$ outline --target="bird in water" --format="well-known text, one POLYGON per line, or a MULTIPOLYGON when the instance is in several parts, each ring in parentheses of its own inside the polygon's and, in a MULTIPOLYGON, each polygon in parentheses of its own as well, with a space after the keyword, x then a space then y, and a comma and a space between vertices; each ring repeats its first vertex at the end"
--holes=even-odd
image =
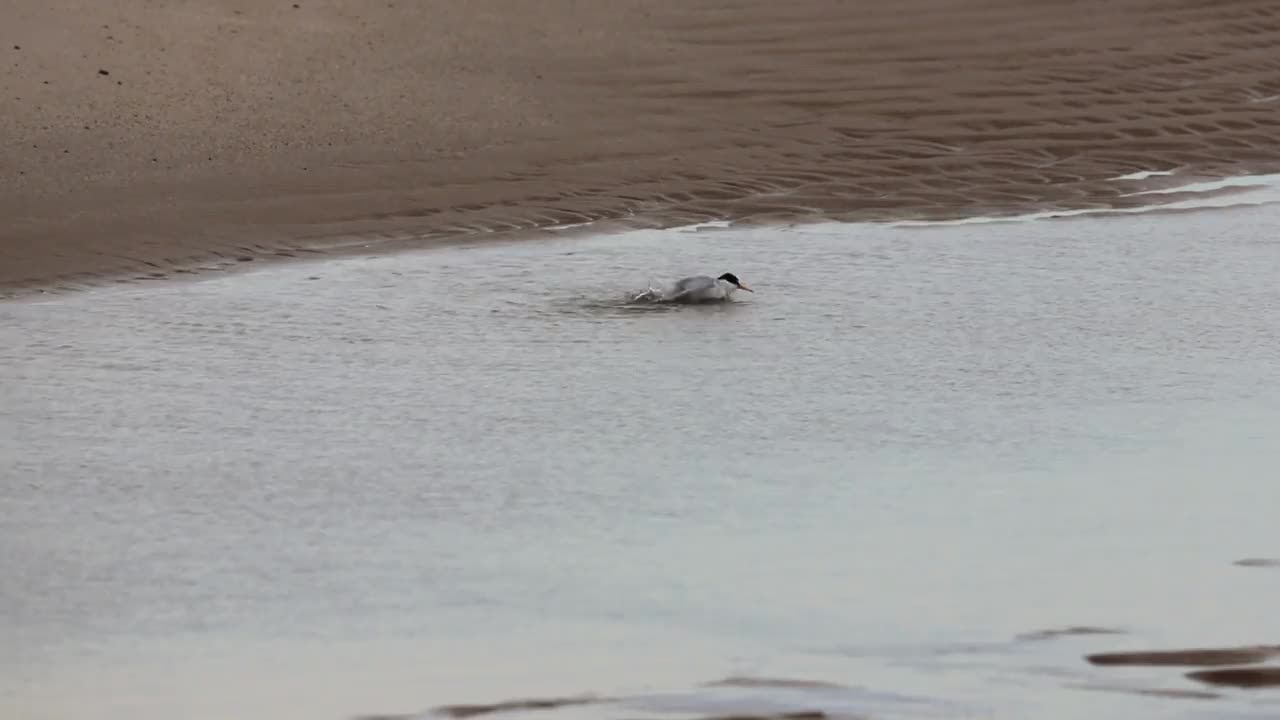
POLYGON ((752 289, 742 284, 734 273, 727 272, 714 279, 709 276, 694 276, 683 278, 675 282, 669 292, 660 292, 652 288, 635 299, 650 299, 662 302, 689 303, 724 301, 730 300, 734 292, 741 290, 754 293, 752 289))

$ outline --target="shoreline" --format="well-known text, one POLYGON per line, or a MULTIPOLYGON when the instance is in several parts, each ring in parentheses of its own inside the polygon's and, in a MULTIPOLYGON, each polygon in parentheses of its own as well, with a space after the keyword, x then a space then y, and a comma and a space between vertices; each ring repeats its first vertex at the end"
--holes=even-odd
POLYGON ((212 246, 183 260, 139 257, 115 268, 0 285, 0 302, 140 283, 207 279, 231 272, 248 271, 279 262, 318 261, 363 255, 390 255, 447 246, 561 238, 584 235, 618 233, 644 229, 676 230, 705 223, 734 227, 787 226, 836 222, 880 224, 907 229, 935 229, 951 225, 1049 221, 1130 214, 1165 214, 1228 210, 1280 204, 1280 174, 1236 175, 1214 180, 1197 180, 1180 176, 1176 170, 1152 176, 1139 171, 1132 177, 1117 177, 1112 180, 1155 182, 1152 188, 1133 192, 1144 199, 1123 204, 1084 204, 1080 207, 1029 205, 988 214, 959 212, 931 217, 909 212, 858 218, 858 213, 814 212, 767 218, 719 215, 694 208, 671 207, 645 214, 622 212, 558 224, 558 218, 536 217, 523 224, 508 217, 489 226, 479 222, 440 226, 415 231, 394 223, 394 229, 379 229, 375 220, 332 225, 294 226, 311 231, 280 235, 276 242, 212 246), (1253 201, 1231 202, 1231 198, 1261 189, 1267 196, 1253 201), (1227 198, 1227 203, 1214 204, 1214 198, 1227 198))
POLYGON ((752 1, 731 10, 705 0, 672 11, 654 0, 636 0, 608 9, 555 0, 535 11, 509 0, 486 0, 459 10, 444 3, 357 9, 339 0, 272 6, 223 0, 201 7, 155 10, 139 0, 19 2, 1 45, 0 92, 17 99, 0 128, 19 140, 0 174, 0 294, 11 296, 189 274, 210 264, 254 262, 336 252, 350 239, 369 240, 378 252, 582 224, 657 227, 712 220, 760 224, 818 221, 952 221, 970 217, 1133 208, 1178 197, 1132 194, 1177 183, 1280 171, 1280 89, 1270 48, 1280 45, 1280 11, 1259 0, 1196 9, 1168 0, 1131 0, 1082 13, 1070 7, 999 0, 964 10, 940 0, 869 4, 855 12, 836 0, 811 0, 784 7, 752 1), (64 50, 69 39, 85 49, 78 57, 64 50))

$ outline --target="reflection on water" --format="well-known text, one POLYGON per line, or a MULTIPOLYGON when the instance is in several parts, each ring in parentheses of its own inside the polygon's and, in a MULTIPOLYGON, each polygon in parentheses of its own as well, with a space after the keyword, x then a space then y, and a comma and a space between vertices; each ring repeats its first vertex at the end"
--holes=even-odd
POLYGON ((0 494, 5 552, 0 562, 0 715, 31 718, 331 718, 592 694, 610 701, 553 708, 501 707, 502 717, 689 717, 807 713, 885 718, 1022 718, 1275 716, 1274 691, 1203 685, 1178 667, 1090 665, 1088 654, 1262 645, 1280 633, 1274 604, 1280 576, 1254 560, 1274 556, 1280 331, 1280 253, 1269 239, 1274 217, 1261 210, 917 229, 853 226, 635 233, 302 264, 212 279, 0 305, 0 494), (732 266, 758 292, 714 307, 633 303, 637 287, 732 266))

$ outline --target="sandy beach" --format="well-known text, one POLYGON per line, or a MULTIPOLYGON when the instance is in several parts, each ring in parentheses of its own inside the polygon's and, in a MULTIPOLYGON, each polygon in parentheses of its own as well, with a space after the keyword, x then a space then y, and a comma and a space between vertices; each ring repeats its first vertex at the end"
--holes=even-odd
POLYGON ((1049 209, 1105 208, 1151 202, 1134 189, 1280 168, 1279 8, 1267 1, 1126 0, 1121 2, 903 0, 852 3, 835 0, 582 3, 574 0, 356 3, 342 0, 171 2, 140 0, 9 0, 0 34, 3 156, 0 160, 0 288, 75 288, 116 280, 162 278, 217 262, 236 263, 392 239, 414 245, 596 220, 653 226, 719 217, 744 220, 948 218, 1049 209), (1177 169, 1178 176, 1112 183, 1119 174, 1177 169))

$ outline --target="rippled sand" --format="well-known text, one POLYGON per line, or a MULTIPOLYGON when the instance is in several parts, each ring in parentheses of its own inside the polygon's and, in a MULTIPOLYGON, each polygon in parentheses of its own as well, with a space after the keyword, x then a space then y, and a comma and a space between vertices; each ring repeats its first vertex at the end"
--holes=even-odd
POLYGON ((414 245, 605 219, 634 226, 729 218, 755 223, 818 217, 857 220, 941 219, 1028 212, 1126 208, 1178 200, 1178 193, 1139 193, 1205 179, 1280 170, 1280 7, 1270 1, 872 0, 629 2, 585 5, 577 2, 355 3, 327 0, 280 5, 232 1, 156 7, 138 0, 18 0, 7 11, 0 90, 7 107, 0 129, 12 142, 0 178, 0 285, 75 287, 118 279, 154 279, 219 263, 294 256, 304 250, 395 239, 414 245))

